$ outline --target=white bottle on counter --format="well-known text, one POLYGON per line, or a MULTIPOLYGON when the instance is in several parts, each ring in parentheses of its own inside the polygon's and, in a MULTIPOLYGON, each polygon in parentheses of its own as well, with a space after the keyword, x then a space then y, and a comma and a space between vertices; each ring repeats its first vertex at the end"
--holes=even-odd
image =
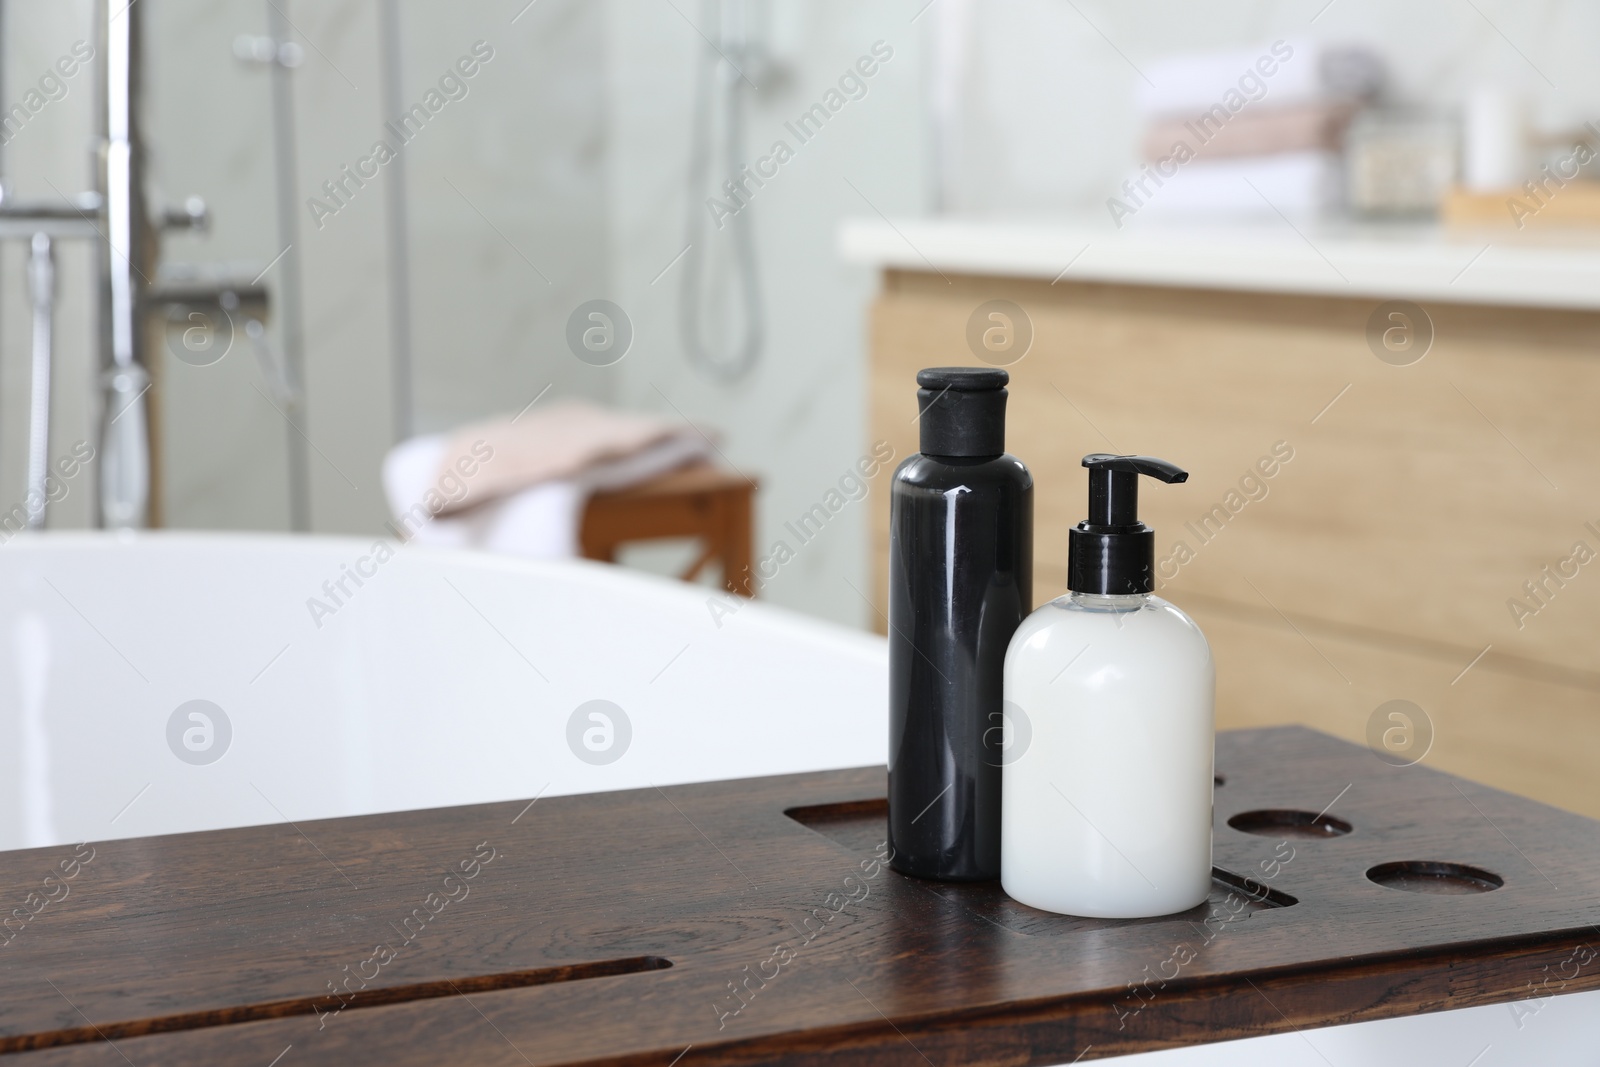
POLYGON ((1024 904, 1052 912, 1094 917, 1145 917, 1183 912, 1203 902, 1211 890, 1215 671, 1209 647, 1197 625, 1180 609, 1153 594, 1154 531, 1137 520, 1137 480, 1142 473, 1170 483, 1186 481, 1188 474, 1171 464, 1146 457, 1093 454, 1082 461, 1090 470, 1090 518, 1070 532, 1068 594, 1041 607, 1024 621, 1010 641, 1004 668, 1004 696, 1009 736, 1002 775, 1001 880, 1006 893, 1024 904))

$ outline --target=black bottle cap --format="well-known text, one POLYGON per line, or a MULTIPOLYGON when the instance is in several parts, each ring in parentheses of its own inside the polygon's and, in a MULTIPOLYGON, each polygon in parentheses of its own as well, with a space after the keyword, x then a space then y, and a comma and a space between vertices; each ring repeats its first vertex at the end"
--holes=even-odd
POLYGON ((945 367, 924 369, 917 374, 920 429, 920 451, 926 455, 952 457, 994 457, 1004 453, 1004 424, 1009 374, 997 368, 945 367))
POLYGON ((1123 595, 1149 593, 1154 587, 1154 531, 1138 519, 1137 496, 1139 475, 1149 475, 1169 484, 1187 481, 1187 472, 1163 460, 1141 456, 1122 456, 1096 453, 1085 456, 1082 463, 1089 471, 1089 517, 1069 532, 1068 587, 1072 591, 1103 595, 1123 595))

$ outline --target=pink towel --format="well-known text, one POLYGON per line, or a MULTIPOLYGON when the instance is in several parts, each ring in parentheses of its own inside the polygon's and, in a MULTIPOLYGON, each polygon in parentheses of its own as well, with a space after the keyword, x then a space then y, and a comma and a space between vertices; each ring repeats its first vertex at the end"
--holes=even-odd
POLYGON ((1224 126, 1202 125, 1202 116, 1164 116, 1153 119, 1147 127, 1143 144, 1144 160, 1153 163, 1172 155, 1180 143, 1200 159, 1274 155, 1292 152, 1339 149, 1357 106, 1351 101, 1324 101, 1248 108, 1231 117, 1224 126))
POLYGON ((440 462, 440 475, 470 466, 475 468, 465 495, 448 503, 438 514, 461 512, 541 484, 570 478, 596 464, 627 457, 682 432, 681 426, 650 416, 607 409, 582 401, 570 400, 534 407, 515 419, 504 416, 460 428, 452 434, 440 462))

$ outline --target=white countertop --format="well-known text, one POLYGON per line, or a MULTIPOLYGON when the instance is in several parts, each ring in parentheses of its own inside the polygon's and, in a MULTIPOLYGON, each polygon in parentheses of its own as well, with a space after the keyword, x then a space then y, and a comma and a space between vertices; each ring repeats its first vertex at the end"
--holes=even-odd
POLYGON ((1600 231, 1575 237, 1528 235, 1514 231, 1452 232, 1436 227, 1364 226, 1271 222, 1223 227, 1133 226, 1117 231, 1103 221, 1029 223, 948 218, 892 219, 846 220, 839 234, 840 253, 847 261, 903 270, 1164 286, 1574 309, 1600 309, 1600 231))

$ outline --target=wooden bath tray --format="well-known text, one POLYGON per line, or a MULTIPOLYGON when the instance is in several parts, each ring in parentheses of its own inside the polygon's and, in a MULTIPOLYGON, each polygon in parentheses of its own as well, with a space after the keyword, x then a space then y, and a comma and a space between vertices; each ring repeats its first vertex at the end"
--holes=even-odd
POLYGON ((1097 921, 1047 915, 1009 901, 996 885, 944 886, 902 877, 881 864, 883 769, 850 770, 290 824, 0 854, 0 885, 15 904, 0 954, 0 1054, 25 1067, 80 1065, 559 1064, 1044 1064, 1600 988, 1600 824, 1419 767, 1392 767, 1364 749, 1295 727, 1219 735, 1214 895, 1189 914, 1155 920, 1097 921))

